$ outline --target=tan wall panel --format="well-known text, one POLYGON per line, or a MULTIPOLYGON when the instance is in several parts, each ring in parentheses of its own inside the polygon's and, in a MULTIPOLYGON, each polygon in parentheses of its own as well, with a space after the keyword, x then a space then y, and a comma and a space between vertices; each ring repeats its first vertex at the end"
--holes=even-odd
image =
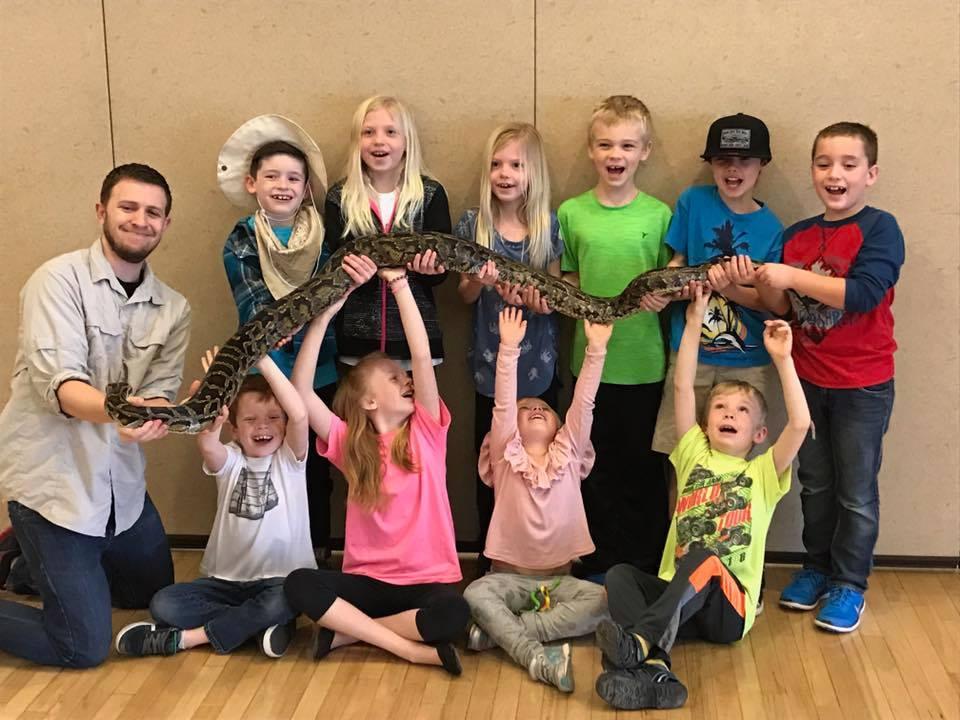
MULTIPOLYGON (((205 3, 169 2, 156 14, 154 2, 106 2, 106 16, 118 161, 140 158, 165 171, 174 191, 174 222, 153 264, 160 275, 187 295, 195 311, 188 374, 198 374, 201 350, 228 337, 236 326, 236 313, 220 260, 224 240, 239 215, 220 194, 215 182, 215 162, 219 148, 235 128, 255 114, 273 112, 289 115, 309 130, 323 150, 331 180, 338 179, 345 160, 351 115, 361 99, 376 92, 396 94, 410 105, 416 116, 427 163, 449 192, 454 222, 465 205, 477 203, 480 155, 487 135, 495 124, 510 118, 533 120, 533 23, 531 3, 516 1, 428 6, 412 2, 347 2, 287 3, 282 8, 258 2, 205 3)), ((439 371, 442 393, 456 420, 450 436, 448 480, 459 538, 474 538, 472 427, 473 392, 464 361, 471 316, 457 296, 452 278, 439 293, 448 360, 439 371)), ((190 440, 179 439, 150 451, 149 482, 169 533, 207 533, 215 500, 213 485, 200 474, 199 458, 190 440)))
MULTIPOLYGON (((54 14, 42 3, 3 0, 0 4, 0 140, 3 149, 4 171, 0 176, 0 224, 3 228, 0 255, 3 281, 0 285, 0 340, 0 405, 9 398, 9 378, 15 354, 18 323, 19 289, 39 264, 58 254, 90 245, 97 235, 95 208, 101 181, 112 166, 103 37, 100 4, 91 0, 66 5, 54 14)), ((6 523, 6 502, 2 503, 0 515, 6 523)))
MULTIPOLYGON (((751 0, 719 3, 593 3, 588 7, 572 0, 538 4, 538 122, 548 142, 558 198, 582 192, 595 181, 585 150, 585 129, 593 105, 608 94, 633 93, 651 107, 656 133, 654 153, 638 176, 641 188, 671 204, 687 184, 709 181, 699 157, 710 120, 740 111, 761 116, 771 128, 774 160, 761 177, 758 193, 787 224, 821 211, 809 177, 809 150, 816 131, 829 123, 849 119, 867 122, 879 132, 881 178, 871 193, 870 202, 897 215, 907 241, 907 262, 897 289, 897 399, 881 474, 882 519, 878 554, 957 555, 960 546, 957 432, 958 428, 958 208, 958 2, 933 2, 768 3, 751 0)), ((799 506, 795 491, 782 507, 771 535, 770 549, 801 549, 799 506)))

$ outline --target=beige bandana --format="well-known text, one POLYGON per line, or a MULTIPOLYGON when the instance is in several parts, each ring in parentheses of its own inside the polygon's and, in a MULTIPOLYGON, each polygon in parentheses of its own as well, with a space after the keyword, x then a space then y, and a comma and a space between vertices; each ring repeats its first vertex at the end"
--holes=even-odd
POLYGON ((295 218, 289 241, 286 247, 279 241, 262 210, 257 211, 254 216, 255 232, 263 277, 269 291, 276 300, 284 297, 313 276, 322 247, 324 235, 324 226, 315 207, 305 203, 295 218))

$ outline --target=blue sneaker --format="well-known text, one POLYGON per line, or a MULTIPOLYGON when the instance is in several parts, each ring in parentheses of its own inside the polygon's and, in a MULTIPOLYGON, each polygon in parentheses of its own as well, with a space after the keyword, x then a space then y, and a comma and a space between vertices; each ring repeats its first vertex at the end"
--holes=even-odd
POLYGON ((840 633, 847 633, 853 631, 859 626, 862 614, 865 608, 865 599, 863 593, 851 587, 838 585, 832 585, 826 599, 814 621, 817 626, 830 631, 840 633))
POLYGON ((804 569, 795 573, 790 582, 780 594, 779 605, 796 610, 810 610, 816 607, 821 599, 828 594, 829 579, 826 575, 815 570, 804 569))

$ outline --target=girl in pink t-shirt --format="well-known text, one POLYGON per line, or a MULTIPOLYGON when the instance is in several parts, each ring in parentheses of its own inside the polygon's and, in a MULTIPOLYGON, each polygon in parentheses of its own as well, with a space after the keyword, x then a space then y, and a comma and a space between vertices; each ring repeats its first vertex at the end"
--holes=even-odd
POLYGON ((593 551, 579 484, 593 466, 594 454, 590 439, 594 402, 612 326, 584 322, 588 348, 564 425, 546 403, 536 398, 517 399, 517 367, 527 323, 518 307, 502 309, 499 318, 500 341, 496 371, 494 408, 491 427, 480 452, 479 470, 482 481, 494 488, 495 502, 484 553, 492 562, 492 571, 469 585, 465 593, 474 619, 469 632, 468 647, 476 651, 499 645, 535 679, 553 685, 565 692, 573 691, 573 673, 569 643, 545 647, 546 642, 591 633, 608 614, 604 589, 595 583, 578 580, 569 575, 573 559, 593 551))
MULTIPOLYGON (((357 641, 371 643, 411 662, 440 665, 453 675, 461 674, 460 662, 452 643, 467 623, 470 610, 455 585, 461 578, 445 478, 446 438, 451 416, 439 396, 425 327, 403 268, 384 268, 376 272, 393 293, 411 354, 412 380, 398 363, 379 352, 366 356, 342 379, 331 409, 313 392, 312 381, 316 361, 327 324, 343 304, 343 299, 310 323, 291 378, 307 405, 311 427, 317 434, 317 451, 344 473, 348 488, 343 571, 300 569, 288 575, 284 588, 291 606, 319 624, 314 643, 314 657, 319 660, 333 648, 357 641)), ((368 258, 345 257, 343 265, 369 280, 377 269, 368 258)), ((416 257, 411 266, 442 270, 432 250, 416 257)))

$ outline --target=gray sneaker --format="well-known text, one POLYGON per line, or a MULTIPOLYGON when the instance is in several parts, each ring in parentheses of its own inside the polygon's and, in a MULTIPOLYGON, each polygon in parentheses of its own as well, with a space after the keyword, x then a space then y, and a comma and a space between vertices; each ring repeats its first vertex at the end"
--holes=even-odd
POLYGON ((552 685, 563 692, 572 693, 574 689, 574 681, 571 648, 569 642, 556 646, 545 646, 543 654, 536 655, 528 669, 530 676, 535 680, 552 685))
POLYGON ((471 622, 468 628, 467 649, 478 652, 488 650, 496 647, 496 643, 490 637, 476 622, 471 622))

